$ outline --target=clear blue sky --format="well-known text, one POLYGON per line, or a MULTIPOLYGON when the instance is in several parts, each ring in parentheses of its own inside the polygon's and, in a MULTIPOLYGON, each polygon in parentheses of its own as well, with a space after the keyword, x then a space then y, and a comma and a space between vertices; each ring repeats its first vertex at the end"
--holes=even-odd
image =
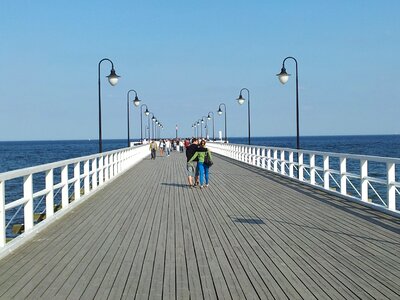
MULTIPOLYGON (((94 139, 98 137, 97 63, 106 56, 114 61, 116 72, 122 77, 118 85, 112 87, 105 81, 111 67, 106 63, 102 63, 103 138, 126 138, 126 94, 129 89, 135 89, 142 100, 165 126, 164 135, 174 136, 176 123, 182 136, 192 136, 192 123, 209 112, 217 110, 219 103, 224 102, 228 109, 228 130, 230 136, 247 136, 247 104, 239 106, 236 99, 241 88, 246 86, 251 92, 252 136, 295 136, 295 81, 293 75, 286 85, 281 85, 276 77, 286 56, 295 56, 299 63, 301 135, 384 134, 400 134, 400 88, 399 80, 400 60, 400 0, 371 1, 367 0, 337 1, 174 1, 52 1, 48 0, 34 1, 21 0, 17 1, 2 1, 0 5, 0 140, 94 139)), ((131 108, 131 137, 139 137, 139 111, 131 108)), ((223 118, 216 115, 216 131, 223 129, 223 118)), ((289 60, 286 67, 289 73, 295 75, 295 64, 289 60)))

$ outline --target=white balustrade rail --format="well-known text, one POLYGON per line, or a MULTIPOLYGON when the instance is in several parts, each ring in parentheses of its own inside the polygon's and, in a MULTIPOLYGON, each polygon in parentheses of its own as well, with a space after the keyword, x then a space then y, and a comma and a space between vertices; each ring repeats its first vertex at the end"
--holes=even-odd
POLYGON ((43 223, 48 223, 58 215, 64 214, 67 210, 92 194, 115 177, 142 160, 150 153, 148 145, 142 145, 103 153, 56 162, 8 172, 0 173, 0 252, 12 247, 15 240, 21 240, 39 226, 44 227, 43 223), (23 208, 23 219, 24 233, 8 243, 6 237, 7 227, 11 222, 6 223, 7 217, 7 211, 23 208), (34 221, 35 208, 39 199, 45 199, 45 220, 39 223, 34 221), (22 197, 18 199, 10 199, 11 195, 16 194, 14 190, 20 190, 22 197), (55 212, 55 204, 62 206, 55 212), (59 203, 55 203, 56 196, 60 199, 59 203), (12 188, 7 188, 8 182, 12 188), (68 193, 72 189, 72 194, 68 193))
POLYGON ((400 194, 399 170, 396 177, 396 166, 400 170, 400 159, 339 153, 323 152, 251 145, 231 144, 208 142, 207 147, 215 153, 283 175, 320 189, 333 193, 350 200, 355 200, 369 206, 396 216, 400 216, 400 203, 395 203, 400 194))

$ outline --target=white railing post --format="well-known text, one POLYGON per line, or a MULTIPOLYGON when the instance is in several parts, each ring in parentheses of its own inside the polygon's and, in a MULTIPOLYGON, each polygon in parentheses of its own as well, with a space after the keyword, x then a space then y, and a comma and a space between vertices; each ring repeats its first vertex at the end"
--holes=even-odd
POLYGON ((273 150, 273 154, 274 172, 276 172, 277 174, 278 170, 278 152, 277 154, 278 150, 276 149, 273 150))
POLYGON ((104 158, 104 182, 107 182, 109 178, 109 155, 105 155, 104 158))
POLYGON ((109 168, 108 169, 109 171, 108 176, 108 180, 113 178, 114 174, 114 158, 113 154, 109 154, 111 155, 108 155, 108 164, 109 168))
POLYGON ((261 166, 264 170, 266 166, 265 163, 265 158, 266 160, 265 155, 265 148, 262 148, 261 151, 261 166))
POLYGON ((300 181, 304 181, 304 154, 302 152, 298 152, 298 176, 300 181))
POLYGON ((310 183, 313 185, 317 184, 316 183, 315 179, 316 175, 315 162, 315 154, 310 154, 309 158, 310 162, 310 183))
POLYGON ((54 173, 53 169, 50 169, 46 171, 45 180, 45 186, 48 191, 46 195, 46 218, 48 218, 54 215, 54 173))
POLYGON ((259 168, 261 160, 260 156, 261 152, 259 147, 257 147, 256 150, 256 164, 259 168))
POLYGON ((90 183, 89 168, 90 160, 86 160, 84 163, 84 194, 87 195, 90 191, 90 183))
POLYGON ((5 229, 6 224, 6 220, 5 203, 5 183, 4 181, 0 181, 0 248, 5 246, 6 242, 6 227, 5 229))
POLYGON ((340 157, 340 190, 342 195, 347 195, 347 158, 345 157, 340 157))
POLYGON ((100 156, 99 159, 98 175, 99 185, 100 187, 103 184, 104 180, 104 156, 100 156))
POLYGON ((368 161, 366 160, 360 160, 360 173, 361 191, 361 200, 367 202, 368 202, 368 161))
POLYGON ((271 168, 271 149, 267 149, 267 170, 269 170, 270 172, 271 168))
POLYGON ((330 189, 330 178, 329 161, 329 156, 327 155, 323 155, 323 165, 324 183, 324 188, 328 190, 330 189))
POLYGON ((394 184, 395 180, 395 164, 393 163, 387 163, 387 198, 388 204, 387 202, 388 208, 389 210, 394 211, 396 210, 396 189, 394 184))
POLYGON ((280 152, 280 157, 281 165, 280 172, 282 175, 286 175, 286 171, 285 168, 286 164, 285 159, 285 152, 286 151, 282 150, 280 152))
POLYGON ((290 151, 289 154, 289 175, 290 177, 294 177, 294 155, 293 151, 290 151))
POLYGON ((24 231, 26 232, 30 231, 33 227, 34 223, 33 212, 34 214, 33 207, 33 176, 34 175, 30 174, 26 176, 24 176, 23 191, 24 197, 27 201, 24 205, 24 231))
POLYGON ((63 209, 68 207, 69 203, 68 194, 68 165, 63 165, 65 166, 61 167, 61 181, 63 185, 61 189, 61 194, 62 200, 61 198, 62 207, 63 209))
POLYGON ((80 199, 80 164, 79 162, 74 164, 74 201, 76 201, 80 199))

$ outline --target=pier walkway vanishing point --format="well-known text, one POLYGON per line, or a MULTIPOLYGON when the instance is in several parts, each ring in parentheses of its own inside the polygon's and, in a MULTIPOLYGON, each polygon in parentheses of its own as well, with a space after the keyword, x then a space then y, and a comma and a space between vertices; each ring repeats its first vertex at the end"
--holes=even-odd
POLYGON ((400 299, 400 223, 399 219, 312 188, 252 166, 214 154, 210 187, 201 190, 187 188, 184 154, 174 153, 169 157, 159 157, 153 162, 148 157, 48 227, 0 261, 0 299, 119 299, 123 298, 132 299, 400 299))

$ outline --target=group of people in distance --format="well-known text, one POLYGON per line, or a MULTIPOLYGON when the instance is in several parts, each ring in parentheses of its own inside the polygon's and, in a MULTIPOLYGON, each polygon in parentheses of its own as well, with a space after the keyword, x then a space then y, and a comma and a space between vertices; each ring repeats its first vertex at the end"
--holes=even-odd
POLYGON ((158 143, 154 140, 153 140, 149 143, 149 147, 151 151, 151 159, 156 159, 157 150, 159 150, 159 152, 160 156, 164 156, 165 152, 166 156, 170 156, 171 150, 173 149, 183 153, 184 149, 184 143, 182 140, 178 140, 160 139, 158 143))
POLYGON ((190 189, 197 186, 201 189, 209 186, 209 169, 210 165, 207 163, 212 160, 211 153, 205 146, 207 141, 203 140, 199 140, 196 138, 192 138, 191 144, 187 146, 186 151, 187 163, 188 181, 190 189))

